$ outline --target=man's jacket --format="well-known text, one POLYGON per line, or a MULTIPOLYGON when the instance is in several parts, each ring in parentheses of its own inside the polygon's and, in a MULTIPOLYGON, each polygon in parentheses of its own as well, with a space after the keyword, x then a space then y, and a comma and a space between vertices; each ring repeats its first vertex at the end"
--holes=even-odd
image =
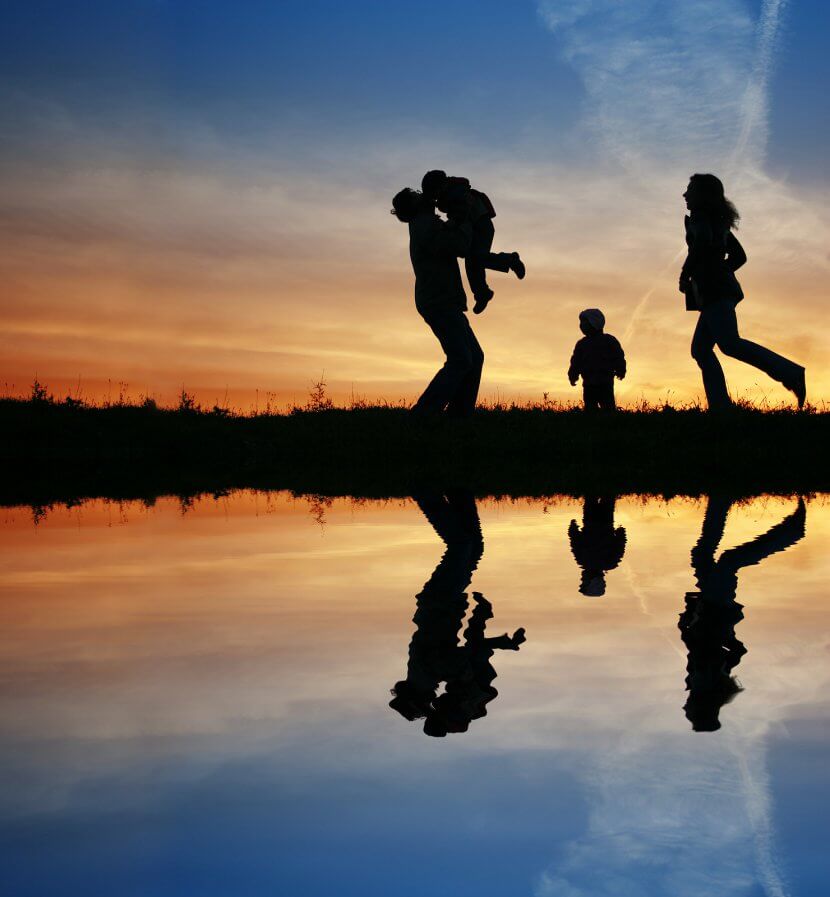
POLYGON ((472 231, 469 221, 457 222, 444 222, 432 210, 416 216, 409 224, 410 242, 410 255, 415 276, 415 300, 418 311, 422 313, 445 309, 467 310, 467 298, 463 287, 457 258, 466 254, 470 246, 472 231))

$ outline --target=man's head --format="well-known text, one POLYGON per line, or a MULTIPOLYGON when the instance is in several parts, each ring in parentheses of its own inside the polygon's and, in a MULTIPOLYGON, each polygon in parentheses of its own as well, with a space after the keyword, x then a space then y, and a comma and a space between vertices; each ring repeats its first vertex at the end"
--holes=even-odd
POLYGON ((436 200, 443 189, 446 185, 448 178, 447 174, 442 170, 430 170, 424 176, 422 180, 422 190, 424 195, 431 199, 436 200))
POLYGON ((434 693, 424 693, 412 685, 405 679, 396 683, 391 691, 393 698, 389 703, 389 707, 395 710, 406 719, 410 721, 424 717, 429 711, 431 702, 434 697, 434 693))
POLYGON ((410 222, 424 207, 425 202, 424 195, 419 191, 407 187, 398 192, 393 199, 391 213, 397 217, 399 221, 406 223, 410 222))
POLYGON ((580 330, 586 335, 602 332, 605 325, 605 315, 598 309, 592 308, 583 310, 579 315, 579 322, 580 330))

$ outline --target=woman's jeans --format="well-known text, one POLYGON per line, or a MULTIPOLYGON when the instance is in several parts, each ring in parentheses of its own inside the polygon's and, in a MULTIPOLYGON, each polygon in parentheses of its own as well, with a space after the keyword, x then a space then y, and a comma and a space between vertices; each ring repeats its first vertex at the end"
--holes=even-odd
POLYGON ((802 370, 801 366, 759 345, 739 336, 735 307, 735 303, 729 300, 719 300, 705 306, 701 311, 691 344, 691 353, 701 370, 709 409, 729 408, 731 404, 722 367, 713 350, 716 345, 722 353, 756 367, 788 388, 792 388, 802 370))
POLYGON ((412 409, 415 414, 430 415, 442 412, 445 408, 452 417, 467 417, 473 414, 477 398, 484 359, 484 354, 462 309, 441 309, 422 312, 423 317, 439 341, 446 356, 446 361, 427 387, 412 409))

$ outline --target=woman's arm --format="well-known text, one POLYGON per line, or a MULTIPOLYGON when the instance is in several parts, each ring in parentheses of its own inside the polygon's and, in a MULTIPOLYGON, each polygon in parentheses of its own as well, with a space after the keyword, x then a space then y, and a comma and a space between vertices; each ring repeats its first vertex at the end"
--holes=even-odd
POLYGON ((730 231, 727 238, 727 263, 729 267, 733 272, 737 270, 745 264, 747 260, 747 256, 741 244, 732 232, 730 231))

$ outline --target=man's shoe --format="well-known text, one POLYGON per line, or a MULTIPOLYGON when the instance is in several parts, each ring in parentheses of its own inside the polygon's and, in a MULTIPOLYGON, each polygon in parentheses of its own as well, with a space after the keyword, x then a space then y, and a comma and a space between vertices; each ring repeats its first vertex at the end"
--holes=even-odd
POLYGON ((802 367, 797 378, 788 388, 795 394, 798 404, 799 411, 803 409, 806 399, 806 370, 802 367))
POLYGON ((473 308, 473 313, 478 315, 484 311, 488 304, 494 296, 494 292, 489 288, 477 296, 473 308))
POLYGON ((524 279, 526 272, 526 268, 517 251, 512 254, 512 259, 510 265, 510 270, 514 272, 519 280, 524 279))

